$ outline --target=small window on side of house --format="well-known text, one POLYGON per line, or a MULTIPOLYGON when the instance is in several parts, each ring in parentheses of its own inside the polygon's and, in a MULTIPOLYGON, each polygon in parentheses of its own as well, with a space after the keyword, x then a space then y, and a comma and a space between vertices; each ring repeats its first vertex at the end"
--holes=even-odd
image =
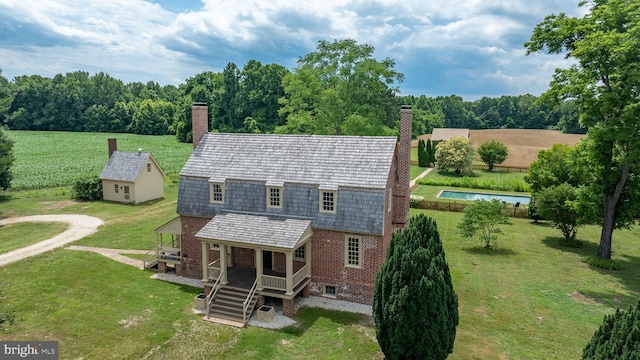
POLYGON ((147 172, 151 172, 151 165, 149 162, 147 165, 147 172))
POLYGON ((224 202, 224 191, 225 193, 224 183, 210 183, 210 202, 216 204, 223 204, 224 202))
POLYGON ((323 284, 323 296, 332 298, 336 298, 337 294, 337 288, 335 285, 323 284))
POLYGON ((294 260, 305 260, 305 245, 303 245, 299 247, 294 251, 294 260))
POLYGON ((280 187, 274 187, 268 186, 266 188, 267 204, 266 204, 268 208, 282 208, 282 188, 280 187))
POLYGON ((336 213, 336 203, 337 193, 336 191, 332 191, 320 190, 319 197, 319 211, 326 213, 336 213))
POLYGON ((117 195, 119 192, 119 188, 118 184, 114 184, 114 190, 117 195))
POLYGON ((357 236, 349 235, 345 235, 345 267, 360 268, 362 267, 361 238, 357 236))

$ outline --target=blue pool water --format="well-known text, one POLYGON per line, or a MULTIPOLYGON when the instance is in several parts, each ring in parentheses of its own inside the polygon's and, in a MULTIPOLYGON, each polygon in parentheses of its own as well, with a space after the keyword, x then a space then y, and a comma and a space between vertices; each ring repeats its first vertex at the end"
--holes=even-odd
POLYGON ((442 191, 438 196, 440 198, 452 199, 465 200, 478 200, 482 199, 487 200, 497 199, 510 204, 514 204, 518 202, 523 205, 529 204, 530 200, 530 196, 504 195, 499 194, 477 193, 472 192, 450 191, 446 191, 442 191))

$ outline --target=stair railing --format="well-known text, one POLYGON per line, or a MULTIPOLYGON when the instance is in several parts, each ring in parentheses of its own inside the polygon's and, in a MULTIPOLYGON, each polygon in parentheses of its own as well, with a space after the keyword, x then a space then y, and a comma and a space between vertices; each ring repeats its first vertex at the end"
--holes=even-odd
POLYGON ((247 313, 248 307, 252 300, 255 294, 260 277, 256 277, 256 279, 244 302, 243 303, 243 319, 244 323, 246 323, 248 319, 247 318, 247 313))
POLYGON ((211 303, 212 303, 216 295, 222 284, 222 280, 221 280, 226 271, 226 269, 222 269, 211 290, 208 296, 207 297, 207 318, 209 318, 210 314, 211 303))
POLYGON ((151 265, 155 260, 156 262, 158 258, 158 254, 159 246, 156 246, 143 255, 143 269, 146 269, 148 265, 151 265))

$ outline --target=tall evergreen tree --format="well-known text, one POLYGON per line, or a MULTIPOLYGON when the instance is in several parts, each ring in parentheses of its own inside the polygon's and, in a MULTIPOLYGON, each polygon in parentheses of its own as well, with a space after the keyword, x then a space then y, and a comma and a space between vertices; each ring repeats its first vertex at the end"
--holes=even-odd
POLYGON ((419 167, 428 167, 429 163, 428 155, 425 148, 425 142, 423 139, 419 139, 418 144, 418 163, 419 167))
POLYGON ((436 223, 433 219, 422 214, 412 218, 408 228, 395 233, 392 238, 385 261, 376 279, 374 292, 373 309, 377 339, 387 359, 444 359, 452 352, 459 318, 457 296, 453 288, 449 271, 436 223))
POLYGON ((629 307, 628 311, 621 311, 617 309, 615 314, 606 315, 603 322, 583 351, 582 359, 587 360, 597 360, 640 359, 640 302, 634 307, 629 307))

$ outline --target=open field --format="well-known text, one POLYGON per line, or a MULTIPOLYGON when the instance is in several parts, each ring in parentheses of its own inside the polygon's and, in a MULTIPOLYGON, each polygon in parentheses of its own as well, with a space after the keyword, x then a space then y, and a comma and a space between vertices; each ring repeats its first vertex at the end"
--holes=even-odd
POLYGON ((12 168, 13 175, 12 188, 16 190, 46 188, 72 185, 77 178, 99 175, 108 160, 107 138, 114 138, 118 140, 118 149, 122 151, 136 151, 140 148, 146 152, 151 152, 166 174, 178 173, 192 152, 192 144, 179 143, 174 136, 148 136, 129 134, 61 132, 7 131, 8 136, 14 140, 14 155, 16 160, 12 168))
MULTIPOLYGON (((490 140, 497 140, 505 144, 509 150, 509 155, 507 159, 501 166, 505 167, 524 168, 528 168, 530 163, 536 160, 539 151, 551 148, 553 144, 562 143, 572 146, 578 143, 584 135, 572 134, 564 134, 560 131, 548 130, 526 129, 488 129, 484 130, 470 130, 470 139, 473 147, 477 149, 479 145, 490 140)), ((429 139, 431 135, 424 135, 419 137, 425 140, 429 139)), ((413 147, 417 147, 417 139, 412 144, 413 147)))

